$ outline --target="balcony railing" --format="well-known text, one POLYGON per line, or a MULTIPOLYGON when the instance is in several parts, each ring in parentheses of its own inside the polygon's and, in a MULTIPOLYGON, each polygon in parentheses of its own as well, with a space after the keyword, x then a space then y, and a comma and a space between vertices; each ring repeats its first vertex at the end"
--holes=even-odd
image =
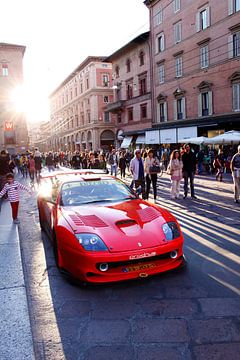
POLYGON ((119 100, 119 101, 112 103, 108 103, 108 106, 107 104, 105 110, 113 113, 117 113, 123 108, 124 104, 124 100, 119 100))

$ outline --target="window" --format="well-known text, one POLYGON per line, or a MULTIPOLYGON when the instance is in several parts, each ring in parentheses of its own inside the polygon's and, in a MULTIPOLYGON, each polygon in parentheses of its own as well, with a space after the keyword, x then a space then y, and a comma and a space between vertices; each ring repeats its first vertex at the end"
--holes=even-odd
POLYGON ((129 72, 131 71, 131 63, 130 59, 127 59, 126 64, 126 71, 129 72))
POLYGON ((175 13, 179 11, 180 11, 180 0, 174 0, 173 4, 174 6, 174 11, 175 13))
POLYGON ((7 76, 9 75, 8 66, 9 65, 3 64, 2 67, 2 76, 8 77, 7 76))
POLYGON ((109 122, 110 120, 110 116, 109 112, 104 112, 104 122, 109 122))
POLYGON ((109 75, 107 74, 103 74, 102 77, 102 83, 104 87, 108 87, 109 83, 109 75))
POLYGON ((180 21, 175 24, 174 25, 174 41, 176 45, 178 43, 181 42, 181 21, 180 21))
POLYGON ((81 113, 81 122, 83 126, 85 121, 84 118, 84 113, 81 113))
POLYGON ((144 105, 140 105, 141 113, 141 119, 146 119, 147 117, 147 104, 142 104, 144 105))
POLYGON ((157 118, 158 121, 156 122, 166 122, 167 120, 167 105, 166 101, 161 101, 160 103, 159 101, 158 112, 159 114, 157 118))
POLYGON ((238 33, 233 34, 233 57, 235 57, 240 56, 240 32, 236 32, 238 33))
POLYGON ((160 52, 164 51, 165 47, 164 38, 164 34, 162 33, 160 34, 158 34, 156 38, 156 53, 160 53, 160 52))
POLYGON ((236 111, 240 111, 240 83, 236 83, 238 84, 233 84, 232 88, 233 90, 233 110, 236 111))
POLYGON ((144 64, 144 53, 142 50, 139 55, 140 66, 143 66, 144 64))
POLYGON ((127 111, 128 118, 128 122, 133 121, 133 108, 128 108, 127 111))
POLYGON ((120 123, 122 122, 122 114, 120 111, 117 115, 117 122, 120 123))
POLYGON ((80 86, 80 93, 83 93, 83 83, 81 83, 80 86))
POLYGON ((199 116, 207 116, 212 115, 212 91, 208 90, 203 90, 199 95, 199 116))
POLYGON ((89 89, 89 79, 87 77, 86 82, 86 89, 89 89))
POLYGON ((90 112, 89 110, 87 113, 87 120, 89 124, 91 121, 90 112))
POLYGON ((181 77, 183 72, 182 69, 183 62, 182 59, 182 55, 181 57, 177 57, 175 60, 175 76, 177 77, 181 77))
POLYGON ((158 9, 155 15, 155 26, 157 26, 161 24, 163 20, 163 11, 160 7, 160 9, 158 9))
POLYGON ((146 82, 146 77, 139 79, 139 95, 143 95, 147 93, 146 82))
POLYGON ((209 54, 208 45, 203 45, 205 46, 200 47, 200 68, 203 69, 208 67, 209 65, 209 54))
POLYGON ((181 120, 186 118, 185 101, 185 97, 179 97, 174 100, 174 120, 181 120))
POLYGON ((158 64, 158 72, 159 80, 159 84, 163 84, 165 80, 165 77, 164 64, 160 64, 159 66, 158 64))
POLYGON ((208 6, 200 9, 199 10, 196 16, 196 28, 197 32, 198 32, 205 29, 210 26, 210 9, 208 6))
POLYGON ((108 96, 104 96, 103 98, 103 102, 106 103, 110 102, 109 101, 109 97, 108 96))
POLYGON ((75 89, 75 96, 76 98, 78 94, 77 87, 75 89))
POLYGON ((127 100, 131 99, 133 96, 133 84, 131 83, 129 83, 125 86, 127 86, 126 89, 126 96, 127 100))
POLYGON ((228 0, 228 14, 230 15, 240 10, 240 0, 228 0))

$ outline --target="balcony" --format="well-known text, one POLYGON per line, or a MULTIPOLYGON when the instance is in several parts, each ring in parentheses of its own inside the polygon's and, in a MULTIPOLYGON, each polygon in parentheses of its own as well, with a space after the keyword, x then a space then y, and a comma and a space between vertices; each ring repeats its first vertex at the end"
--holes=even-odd
POLYGON ((121 110, 122 110, 124 106, 124 102, 123 100, 119 100, 119 101, 112 103, 108 103, 110 104, 106 105, 105 110, 106 111, 113 113, 117 113, 121 110))

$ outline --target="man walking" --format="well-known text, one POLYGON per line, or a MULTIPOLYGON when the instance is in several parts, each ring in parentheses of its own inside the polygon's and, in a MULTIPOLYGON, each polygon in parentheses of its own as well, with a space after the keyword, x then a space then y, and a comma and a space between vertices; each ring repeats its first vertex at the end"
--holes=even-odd
POLYGON ((141 156, 141 151, 137 149, 136 151, 135 149, 135 157, 131 160, 130 165, 130 170, 133 176, 133 180, 135 185, 135 189, 136 189, 140 186, 141 186, 142 198, 145 199, 146 199, 145 185, 144 168, 144 161, 141 156))
POLYGON ((194 188, 194 177, 196 170, 196 158, 195 154, 191 151, 190 146, 189 144, 185 144, 184 148, 184 152, 182 156, 183 168, 184 188, 184 194, 183 198, 185 199, 187 197, 188 191, 188 179, 190 179, 191 198, 194 199, 198 199, 195 195, 194 188))
POLYGON ((240 187, 240 144, 238 147, 238 151, 233 157, 230 164, 230 170, 231 168, 234 184, 234 199, 235 203, 239 203, 240 187))
POLYGON ((108 161, 111 168, 111 175, 117 176, 118 160, 118 159, 115 149, 112 149, 112 151, 109 157, 108 161))

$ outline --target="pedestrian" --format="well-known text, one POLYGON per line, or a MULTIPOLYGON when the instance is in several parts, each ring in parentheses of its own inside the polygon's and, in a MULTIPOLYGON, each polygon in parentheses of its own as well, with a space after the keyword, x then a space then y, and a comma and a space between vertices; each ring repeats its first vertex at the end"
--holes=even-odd
POLYGON ((14 176, 12 173, 8 173, 6 177, 7 178, 7 182, 0 193, 0 198, 1 198, 6 194, 7 194, 12 210, 12 217, 14 224, 19 224, 20 222, 18 218, 19 198, 19 190, 22 189, 27 191, 31 194, 31 190, 27 188, 27 187, 15 180, 14 181, 14 176))
POLYGON ((6 150, 2 150, 0 154, 0 191, 2 190, 7 180, 6 181, 6 176, 10 171, 10 158, 8 153, 6 150))
POLYGON ((214 168, 216 171, 216 180, 220 179, 220 181, 222 181, 224 169, 221 159, 219 155, 218 154, 215 158, 215 159, 213 163, 214 168))
POLYGON ((92 150, 89 154, 88 164, 87 168, 90 169, 99 169, 99 159, 95 156, 98 154, 95 154, 92 150))
POLYGON ((150 191, 151 183, 152 183, 153 192, 154 196, 154 202, 156 202, 157 196, 157 173, 160 172, 160 165, 159 161, 157 157, 154 157, 154 151, 153 149, 149 149, 147 153, 147 156, 145 160, 144 165, 146 176, 146 198, 148 201, 150 191))
POLYGON ((105 170, 107 173, 107 166, 104 154, 102 153, 101 152, 98 156, 99 164, 99 169, 105 170))
POLYGON ((199 151, 196 156, 198 165, 198 173, 199 175, 202 174, 203 170, 204 153, 204 150, 203 149, 199 150, 199 151))
POLYGON ((191 196, 192 199, 198 199, 195 195, 194 186, 194 178, 196 171, 196 158, 195 154, 191 151, 190 146, 189 144, 185 144, 184 147, 184 151, 182 156, 183 168, 184 188, 184 194, 183 198, 185 199, 187 197, 188 193, 188 179, 190 180, 190 184, 191 196))
POLYGON ((116 150, 114 149, 112 149, 111 154, 109 156, 108 161, 111 168, 111 175, 117 176, 118 160, 117 153, 116 155, 116 150))
POLYGON ((43 162, 42 156, 39 150, 37 149, 39 148, 36 148, 34 153, 35 169, 35 174, 37 182, 38 184, 40 181, 40 175, 42 167, 42 160, 43 162))
POLYGON ((180 183, 183 176, 182 172, 183 166, 183 164, 179 150, 175 150, 171 153, 170 158, 170 162, 168 167, 168 171, 171 177, 171 186, 170 195, 171 199, 177 199, 179 198, 180 188, 180 183))
POLYGON ((142 197, 144 199, 146 198, 145 185, 144 166, 144 162, 141 156, 141 152, 138 148, 136 151, 135 149, 135 156, 130 162, 130 170, 132 174, 133 178, 134 185, 136 190, 140 187, 141 187, 142 197))
POLYGON ((238 151, 233 157, 230 164, 230 168, 232 173, 234 184, 234 199, 235 203, 239 203, 240 189, 240 144, 238 147, 238 151))
POLYGON ((73 169, 80 169, 81 167, 81 157, 79 151, 76 151, 72 158, 71 164, 72 164, 73 169))
POLYGON ((46 165, 48 169, 49 172, 54 171, 55 167, 54 169, 54 160, 52 152, 49 152, 47 156, 46 157, 46 165))
POLYGON ((126 158, 124 153, 122 152, 120 152, 119 155, 119 160, 118 165, 120 170, 120 174, 121 178, 124 178, 125 180, 126 172, 126 158))
POLYGON ((35 162, 34 157, 31 153, 28 163, 28 167, 29 175, 31 183, 32 185, 34 182, 34 176, 36 171, 35 166, 35 162))

